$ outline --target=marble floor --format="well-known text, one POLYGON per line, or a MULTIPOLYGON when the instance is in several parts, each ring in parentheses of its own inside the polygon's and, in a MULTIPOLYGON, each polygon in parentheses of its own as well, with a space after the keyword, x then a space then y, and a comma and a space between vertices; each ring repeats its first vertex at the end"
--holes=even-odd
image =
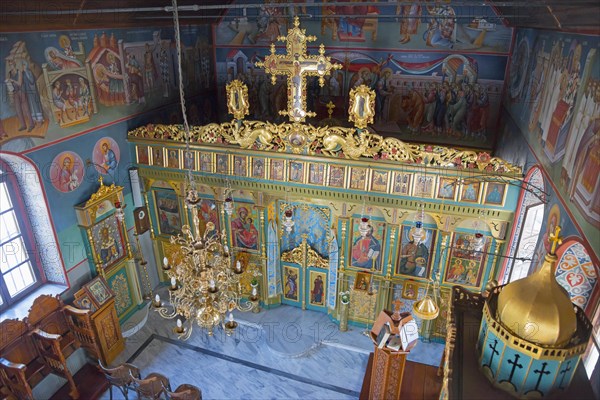
MULTIPOLYGON (((150 307, 147 317, 141 312, 140 320, 147 320, 143 327, 136 329, 123 328, 131 334, 126 339, 126 349, 112 364, 130 362, 139 367, 143 377, 152 372, 159 372, 169 377, 173 389, 183 383, 191 383, 201 387, 204 399, 336 399, 358 398, 369 355, 373 348, 371 341, 363 332, 364 328, 352 327, 346 332, 340 332, 337 324, 329 320, 326 314, 285 306, 264 310, 259 313, 242 313, 234 314, 239 326, 233 336, 227 337, 220 328, 212 337, 197 327, 187 341, 180 341, 172 330, 175 321, 164 320, 150 307)), ((409 356, 410 360, 437 366, 441 359, 443 345, 435 343, 418 343, 409 356)), ((110 399, 107 392, 101 399, 110 399)), ((121 394, 114 390, 113 395, 121 394)))

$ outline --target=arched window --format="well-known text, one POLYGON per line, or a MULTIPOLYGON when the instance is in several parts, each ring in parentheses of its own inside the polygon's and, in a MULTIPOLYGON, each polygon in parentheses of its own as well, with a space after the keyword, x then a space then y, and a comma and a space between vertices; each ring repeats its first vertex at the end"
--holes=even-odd
POLYGON ((5 309, 44 283, 59 284, 52 289, 58 289, 68 284, 67 276, 42 187, 39 171, 31 161, 17 154, 0 152, 0 302, 0 308, 5 309))
POLYGON ((524 277, 528 274, 543 221, 544 209, 544 203, 532 192, 538 189, 544 192, 544 185, 542 173, 539 167, 533 167, 526 176, 524 183, 532 190, 528 191, 524 191, 520 198, 521 201, 517 210, 517 214, 511 236, 512 239, 509 245, 508 255, 515 258, 507 258, 503 268, 503 272, 500 283, 505 284, 524 277))
POLYGON ((4 308, 14 303, 40 285, 43 275, 39 267, 40 263, 36 258, 38 254, 35 250, 30 221, 29 221, 15 176, 9 166, 5 163, 0 161, 0 307, 4 308))

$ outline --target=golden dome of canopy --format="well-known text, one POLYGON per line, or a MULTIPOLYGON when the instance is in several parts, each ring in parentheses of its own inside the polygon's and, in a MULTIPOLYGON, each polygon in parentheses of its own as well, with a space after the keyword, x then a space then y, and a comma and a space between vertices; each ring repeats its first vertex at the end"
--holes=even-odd
POLYGON ((497 317, 507 329, 520 338, 542 345, 557 347, 567 344, 576 331, 577 321, 573 305, 566 290, 559 285, 554 276, 554 266, 557 260, 556 256, 552 254, 546 254, 543 265, 540 270, 529 276, 509 284, 503 288, 498 297, 497 317))

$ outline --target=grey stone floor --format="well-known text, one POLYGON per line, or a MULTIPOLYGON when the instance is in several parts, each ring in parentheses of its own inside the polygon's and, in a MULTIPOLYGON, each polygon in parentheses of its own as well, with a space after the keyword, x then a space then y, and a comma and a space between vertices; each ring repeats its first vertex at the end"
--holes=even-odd
MULTIPOLYGON (((159 372, 169 377, 173 389, 183 383, 193 383, 202 389, 204 399, 335 399, 358 398, 369 354, 374 349, 369 337, 363 334, 364 328, 352 327, 346 332, 340 332, 337 325, 325 314, 286 306, 282 306, 269 310, 263 310, 259 313, 234 313, 239 325, 234 335, 227 337, 220 328, 212 337, 196 326, 187 342, 179 340, 172 330, 175 325, 174 320, 164 320, 150 306, 147 319, 143 310, 131 320, 147 320, 143 327, 137 329, 131 326, 134 322, 125 325, 124 330, 131 334, 126 339, 126 350, 114 361, 113 366, 123 362, 131 362, 140 368, 143 377, 151 372, 159 372)), ((440 361, 444 346, 436 343, 418 343, 409 356, 410 360, 437 366, 440 361)), ((119 398, 120 393, 113 391, 114 398, 119 398)), ((101 399, 106 400, 110 397, 107 392, 101 399)))

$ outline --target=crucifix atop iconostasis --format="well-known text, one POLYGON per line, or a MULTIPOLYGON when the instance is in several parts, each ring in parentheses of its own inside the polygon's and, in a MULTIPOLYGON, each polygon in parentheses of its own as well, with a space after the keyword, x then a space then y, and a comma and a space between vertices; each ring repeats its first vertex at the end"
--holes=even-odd
POLYGON ((299 17, 294 17, 294 27, 288 31, 288 36, 278 36, 277 41, 286 42, 287 54, 275 54, 275 43, 271 43, 271 54, 265 57, 264 61, 255 63, 257 67, 264 67, 266 73, 271 75, 271 80, 274 85, 278 75, 284 75, 288 77, 288 110, 279 110, 280 115, 287 115, 292 122, 304 122, 305 118, 316 116, 315 112, 306 110, 306 76, 318 76, 321 88, 325 82, 325 78, 332 70, 341 69, 342 65, 330 62, 330 57, 326 57, 323 44, 319 45, 319 55, 307 55, 307 43, 315 41, 316 37, 312 35, 307 36, 304 29, 299 29, 299 17))

